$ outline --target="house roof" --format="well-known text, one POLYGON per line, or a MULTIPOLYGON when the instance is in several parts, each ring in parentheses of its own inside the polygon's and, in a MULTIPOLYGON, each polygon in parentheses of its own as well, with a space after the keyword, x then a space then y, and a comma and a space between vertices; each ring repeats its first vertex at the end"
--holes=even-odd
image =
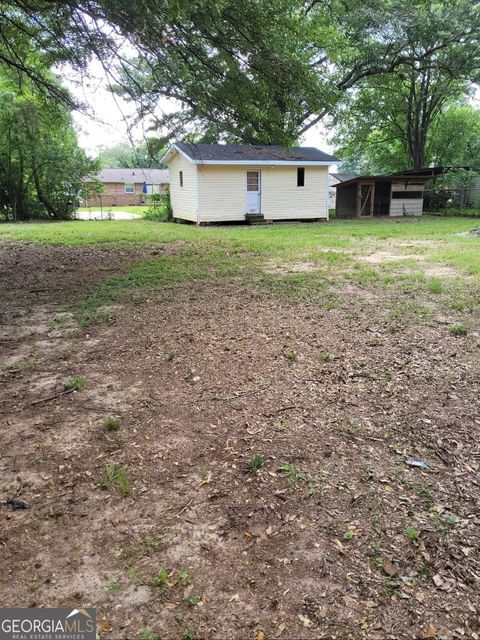
POLYGON ((351 173, 331 173, 330 175, 336 179, 340 182, 342 182, 353 179, 359 174, 351 173))
POLYGON ((140 183, 147 182, 147 184, 162 184, 169 183, 169 171, 161 169, 135 168, 107 168, 100 171, 95 177, 102 183, 110 183, 129 182, 140 183))
POLYGON ((179 152, 191 162, 197 164, 254 164, 283 165, 287 164, 300 165, 326 165, 339 163, 335 158, 313 147, 297 147, 287 148, 276 145, 210 144, 199 144, 180 142, 172 145, 166 153, 163 159, 167 162, 175 150, 179 152))

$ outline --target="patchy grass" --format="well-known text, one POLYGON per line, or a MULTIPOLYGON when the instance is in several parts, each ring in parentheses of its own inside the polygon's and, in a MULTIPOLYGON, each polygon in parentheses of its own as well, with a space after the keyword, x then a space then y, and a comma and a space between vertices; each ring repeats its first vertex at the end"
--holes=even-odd
POLYGON ((87 384, 87 379, 83 376, 78 376, 71 379, 64 383, 64 388, 66 391, 69 390, 80 391, 86 388, 87 384))
POLYGON ((105 430, 110 431, 115 431, 119 429, 121 424, 121 420, 117 417, 109 416, 103 421, 103 426, 105 430))
POLYGON ((246 628, 253 637, 345 636, 418 637, 431 619, 443 636, 449 628, 476 630, 475 612, 464 604, 475 602, 476 540, 472 505, 477 491, 478 410, 478 239, 456 235, 468 228, 464 220, 335 221, 330 224, 200 228, 143 221, 0 226, 6 289, 2 341, 7 363, 2 369, 3 415, 2 499, 19 495, 33 510, 8 513, 2 534, 4 561, 17 568, 15 585, 5 574, 1 596, 8 607, 24 601, 59 607, 65 593, 98 605, 113 637, 123 633, 136 638, 244 637, 246 628), (76 371, 87 373, 87 393, 67 395, 51 392, 76 371), (404 466, 405 454, 429 460, 430 473, 404 466), (57 320, 65 306, 85 330, 57 320), (128 416, 128 438, 109 435, 120 427, 119 416, 128 416))

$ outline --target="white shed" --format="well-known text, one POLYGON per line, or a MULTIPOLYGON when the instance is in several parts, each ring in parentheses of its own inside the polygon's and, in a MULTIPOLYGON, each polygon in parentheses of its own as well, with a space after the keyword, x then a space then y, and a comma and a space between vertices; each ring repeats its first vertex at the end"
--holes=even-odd
POLYGON ((168 164, 170 172, 170 195, 174 218, 185 219, 196 223, 246 221, 303 220, 328 219, 328 167, 338 162, 331 156, 313 147, 296 147, 288 149, 279 146, 176 143, 169 148, 162 161, 168 164))

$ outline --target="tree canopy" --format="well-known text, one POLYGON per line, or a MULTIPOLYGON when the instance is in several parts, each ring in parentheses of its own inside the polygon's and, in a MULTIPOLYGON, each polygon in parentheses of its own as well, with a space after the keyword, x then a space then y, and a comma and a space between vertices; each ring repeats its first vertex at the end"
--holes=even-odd
MULTIPOLYGON (((475 117, 464 112, 449 112, 478 80, 480 65, 480 4, 469 0, 145 0, 140 5, 129 0, 4 0, 0 6, 0 66, 5 94, 0 113, 5 126, 0 133, 1 156, 23 175, 20 193, 34 184, 38 207, 52 217, 60 213, 45 194, 71 192, 81 166, 86 171, 88 163, 76 144, 69 110, 82 108, 57 78, 59 73, 81 80, 92 56, 101 62, 112 88, 137 104, 139 118, 147 117, 155 130, 155 150, 147 148, 144 163, 158 161, 158 150, 169 140, 188 137, 199 140, 293 145, 307 130, 328 115, 338 126, 338 149, 350 160, 391 168, 418 167, 427 162, 445 160, 447 147, 456 161, 466 156, 459 146, 445 141, 446 131, 457 128, 458 118, 468 121, 477 136, 475 117), (174 107, 162 113, 162 100, 167 98, 174 107), (57 167, 56 187, 52 181, 53 165, 57 167), (48 180, 39 170, 51 167, 48 180), (24 172, 28 158, 31 174, 24 172)), ((12 199, 14 179, 2 197, 10 211, 27 211, 12 199)), ((466 145, 474 155, 477 142, 466 145)), ((118 162, 134 162, 124 157, 118 162)))

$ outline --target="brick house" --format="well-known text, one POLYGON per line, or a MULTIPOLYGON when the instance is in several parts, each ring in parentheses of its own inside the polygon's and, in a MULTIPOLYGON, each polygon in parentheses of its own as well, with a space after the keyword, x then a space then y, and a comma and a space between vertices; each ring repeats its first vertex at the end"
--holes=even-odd
POLYGON ((110 168, 101 170, 95 177, 103 185, 104 191, 99 195, 87 199, 81 204, 85 206, 118 206, 139 205, 145 203, 148 195, 164 193, 169 181, 169 171, 161 169, 129 168, 110 168))

